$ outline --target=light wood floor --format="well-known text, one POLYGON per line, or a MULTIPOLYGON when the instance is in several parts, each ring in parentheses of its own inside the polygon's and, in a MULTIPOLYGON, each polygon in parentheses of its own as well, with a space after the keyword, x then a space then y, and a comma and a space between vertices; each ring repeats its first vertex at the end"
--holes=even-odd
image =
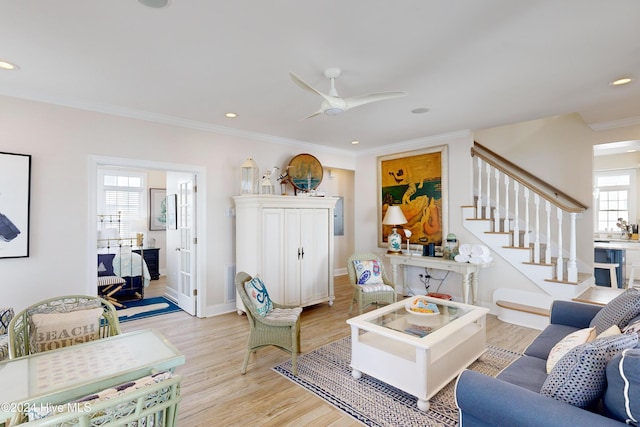
MULTIPOLYGON (((272 367, 288 359, 288 354, 272 346, 259 350, 251 357, 246 376, 239 373, 245 350, 249 327, 245 316, 239 316, 236 312, 204 319, 194 318, 182 312, 165 315, 123 323, 122 328, 124 332, 148 328, 156 328, 186 356, 186 364, 175 370, 183 376, 182 389, 183 399, 179 408, 178 423, 180 427, 215 426, 356 426, 360 425, 330 405, 271 370, 272 367)), ((301 321, 301 351, 307 352, 349 334, 349 328, 346 323, 351 295, 347 276, 339 276, 335 281, 336 299, 332 307, 322 304, 304 309, 301 321)), ((487 319, 487 343, 521 352, 533 339, 539 331, 504 323, 490 314, 487 319)), ((146 297, 162 292, 162 282, 154 281, 145 293, 146 297)))

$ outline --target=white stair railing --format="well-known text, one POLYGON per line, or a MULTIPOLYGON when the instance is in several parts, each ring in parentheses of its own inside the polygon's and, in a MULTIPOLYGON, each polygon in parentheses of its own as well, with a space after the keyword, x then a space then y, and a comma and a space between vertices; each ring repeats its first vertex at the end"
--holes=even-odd
POLYGON ((530 247, 533 233, 533 263, 541 263, 541 237, 545 243, 544 256, 544 264, 552 264, 552 258, 556 257, 555 275, 557 279, 575 283, 578 279, 576 253, 577 241, 576 226, 577 214, 584 211, 586 207, 529 173, 476 143, 471 154, 477 157, 476 168, 474 188, 477 195, 476 218, 492 219, 493 231, 511 231, 513 235, 512 242, 515 247, 530 247), (564 217, 568 217, 569 230, 563 230, 564 217), (542 214, 545 219, 545 229, 541 231, 540 222, 542 214), (567 277, 564 277, 564 261, 567 257, 567 277), (556 207, 556 215, 551 215, 552 207, 556 207), (533 193, 533 205, 530 204, 530 193, 533 193), (530 222, 530 214, 533 214, 533 229, 530 222), (520 210, 524 210, 524 219, 520 218, 520 210), (501 194, 504 194, 504 204, 501 206, 501 194), (524 229, 523 238, 520 240, 520 231, 524 229), (568 239, 568 248, 563 246, 568 239), (513 180, 512 189, 509 183, 513 180), (543 198, 544 206, 540 205, 543 198))

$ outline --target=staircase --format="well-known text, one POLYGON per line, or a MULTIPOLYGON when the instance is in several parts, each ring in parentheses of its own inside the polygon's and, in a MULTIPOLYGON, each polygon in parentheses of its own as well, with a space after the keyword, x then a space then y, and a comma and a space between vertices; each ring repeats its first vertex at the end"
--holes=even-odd
POLYGON ((549 322, 549 309, 553 300, 570 300, 584 291, 593 281, 588 266, 576 258, 576 223, 578 216, 586 207, 543 181, 479 144, 475 143, 471 153, 476 160, 474 164, 474 205, 463 207, 464 226, 490 249, 512 265, 537 287, 537 292, 527 291, 505 287, 494 291, 493 302, 498 308, 498 317, 502 320, 517 324, 542 328, 549 322))

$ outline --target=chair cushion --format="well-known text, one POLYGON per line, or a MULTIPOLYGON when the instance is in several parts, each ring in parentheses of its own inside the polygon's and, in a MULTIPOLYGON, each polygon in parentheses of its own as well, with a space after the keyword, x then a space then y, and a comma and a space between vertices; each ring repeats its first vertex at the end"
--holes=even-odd
POLYGON ((365 293, 376 292, 387 291, 392 292, 395 290, 391 286, 383 284, 372 284, 370 285, 361 285, 360 287, 361 291, 365 293))
POLYGON ((65 313, 34 313, 30 318, 30 343, 31 353, 46 351, 69 346, 98 339, 99 337, 100 320, 103 312, 103 308, 94 308, 73 311, 65 313))
POLYGON ((113 264, 113 260, 116 254, 98 254, 98 265, 97 272, 99 277, 104 276, 114 276, 113 264))
POLYGON ((612 300, 595 315, 589 326, 595 326, 598 335, 614 324, 623 329, 634 318, 640 314, 640 290, 635 288, 630 288, 612 300))
POLYGON ((557 343, 551 350, 547 359, 546 366, 546 372, 550 373, 553 368, 562 357, 572 349, 581 344, 592 341, 596 338, 595 327, 581 329, 568 335, 557 343))
POLYGON ((384 284, 382 276, 382 269, 379 260, 353 260, 354 267, 356 272, 356 284, 363 285, 384 284))
POLYGON ((546 379, 540 392, 541 394, 581 408, 586 408, 595 404, 601 398, 606 386, 606 377, 605 370, 607 362, 627 348, 633 348, 638 342, 638 334, 621 334, 602 338, 577 346, 560 359, 546 379))
POLYGON ((297 307, 293 308, 273 308, 270 312, 266 314, 265 319, 274 320, 279 321, 285 323, 294 323, 300 315, 302 311, 302 307, 297 307))
POLYGON ((273 309, 273 305, 268 293, 265 285, 257 274, 252 280, 246 282, 244 286, 247 294, 259 316, 264 317, 273 309))
POLYGON ((639 425, 640 419, 640 381, 640 349, 625 349, 622 353, 614 357, 608 364, 606 370, 607 388, 603 397, 603 403, 606 411, 613 418, 631 425, 639 425))

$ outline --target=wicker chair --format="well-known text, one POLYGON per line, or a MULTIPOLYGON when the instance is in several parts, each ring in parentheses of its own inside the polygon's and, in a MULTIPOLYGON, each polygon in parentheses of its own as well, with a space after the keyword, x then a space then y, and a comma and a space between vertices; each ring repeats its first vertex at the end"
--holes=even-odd
POLYGON ((31 347, 30 330, 32 326, 31 315, 38 313, 67 313, 84 309, 101 307, 103 311, 100 318, 100 324, 98 333, 99 339, 121 334, 121 331, 115 307, 107 301, 101 298, 93 296, 75 295, 57 297, 42 301, 28 307, 14 316, 9 325, 8 336, 9 334, 9 355, 12 359, 18 357, 26 356, 35 352, 31 347))
POLYGON ((395 285, 390 281, 385 272, 384 267, 379 257, 372 253, 367 252, 356 253, 349 257, 347 263, 347 267, 350 283, 353 288, 353 296, 348 314, 351 314, 354 304, 358 305, 359 314, 362 314, 363 310, 370 305, 375 304, 379 305, 384 304, 388 304, 396 302, 396 294, 395 285), (377 260, 380 266, 383 284, 365 285, 361 285, 357 283, 358 281, 356 271, 353 260, 359 260, 363 261, 372 260, 377 260))
POLYGON ((245 283, 253 279, 246 272, 239 272, 236 276, 235 283, 237 292, 240 296, 245 307, 245 311, 250 325, 250 329, 246 353, 241 370, 241 374, 245 374, 250 355, 258 349, 270 345, 278 347, 290 353, 292 358, 292 373, 297 376, 297 364, 296 357, 300 350, 300 314, 302 310, 300 307, 282 305, 272 302, 273 310, 264 317, 260 316, 257 312, 245 289, 245 283))
POLYGON ((8 331, 9 324, 12 319, 14 315, 14 310, 10 307, 4 307, 0 309, 0 361, 4 360, 9 358, 8 331))

